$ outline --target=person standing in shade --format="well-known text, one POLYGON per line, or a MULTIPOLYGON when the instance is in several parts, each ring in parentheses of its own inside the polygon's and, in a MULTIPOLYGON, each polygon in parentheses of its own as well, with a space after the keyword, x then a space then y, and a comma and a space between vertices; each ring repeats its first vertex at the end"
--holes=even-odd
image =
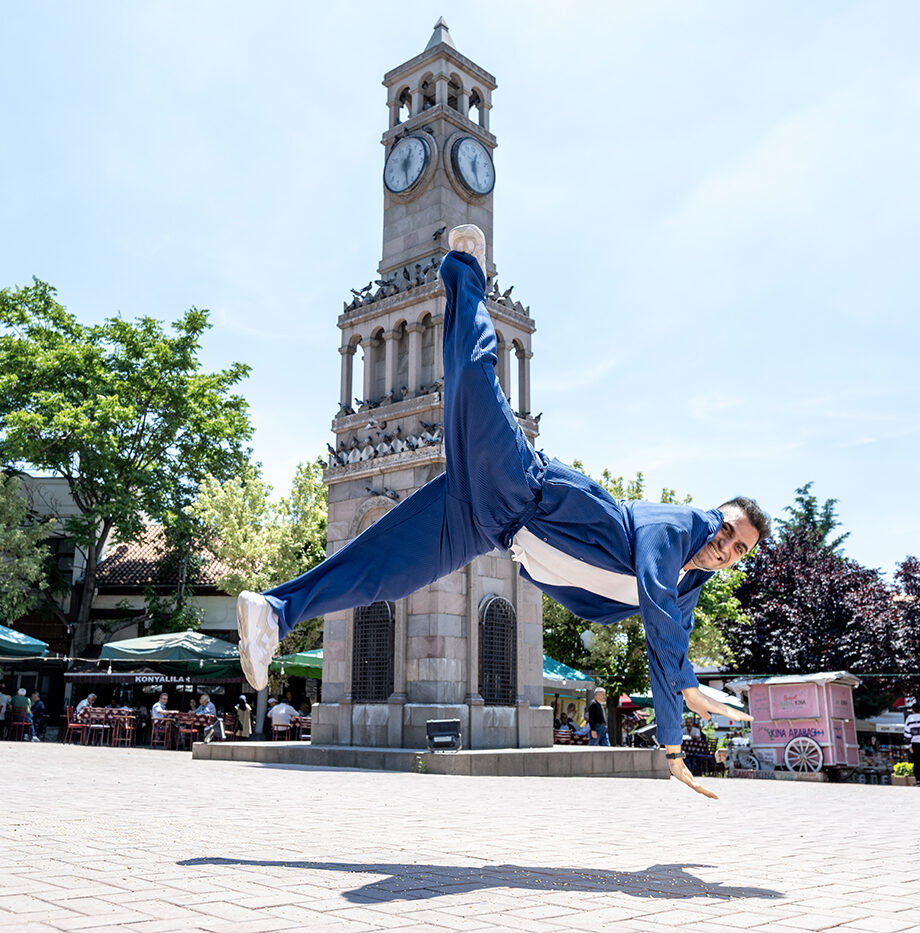
POLYGON ((7 692, 6 684, 0 681, 0 739, 4 736, 7 724, 7 714, 11 701, 11 697, 7 692))
POLYGON ((38 692, 33 692, 31 698, 31 710, 33 721, 34 732, 40 739, 44 738, 46 722, 46 707, 38 692))
POLYGON ((252 732, 252 719, 251 721, 252 708, 248 703, 245 695, 240 695, 239 699, 235 707, 235 711, 239 722, 239 731, 243 738, 250 739, 252 732))
POLYGON ((906 718, 904 726, 904 741, 909 744, 909 750, 910 760, 913 764, 915 777, 920 787, 920 702, 915 702, 910 715, 906 718))
POLYGON ((604 746, 610 746, 605 710, 606 700, 606 692, 603 688, 599 688, 595 691, 594 698, 587 711, 590 734, 589 745, 604 746))

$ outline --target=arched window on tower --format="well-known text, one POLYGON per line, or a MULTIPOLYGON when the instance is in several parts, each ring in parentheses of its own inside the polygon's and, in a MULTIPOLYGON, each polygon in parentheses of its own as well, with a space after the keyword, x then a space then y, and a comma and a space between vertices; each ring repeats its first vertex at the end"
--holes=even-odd
POLYGON ((481 123, 480 115, 482 104, 482 98, 479 91, 475 88, 471 90, 469 101, 469 110, 466 115, 470 119, 477 123, 481 123), (476 111, 475 119, 472 114, 473 114, 474 108, 476 111))
POLYGON ((493 595, 485 598, 480 609, 479 653, 479 674, 480 678, 479 691, 486 705, 513 705, 515 701, 517 661, 516 650, 516 615, 513 607, 507 599, 493 595))
POLYGON ((386 391, 385 385, 386 381, 385 358, 386 351, 382 327, 373 332, 371 384, 370 399, 376 401, 381 399, 386 391))
POLYGON ((352 687, 352 698, 354 703, 386 703, 393 690, 394 620, 394 605, 384 601, 378 601, 367 607, 354 609, 352 687))
POLYGON ((436 100, 436 84, 433 75, 429 73, 428 75, 424 76, 420 85, 421 96, 422 102, 421 109, 425 110, 435 106, 436 100))
POLYGON ((460 97, 462 89, 460 82, 456 75, 451 75, 448 85, 448 95, 447 102, 449 107, 455 110, 460 110, 460 97))
POLYGON ((436 378, 434 373, 435 365, 435 349, 436 329, 430 314, 426 314, 422 320, 424 329, 421 335, 421 346, 419 376, 419 383, 426 386, 432 384, 436 378))
POLYGON ((408 119, 411 115, 411 92, 407 86, 399 94, 397 98, 399 106, 397 122, 401 123, 408 119))
POLYGON ((394 385, 394 400, 398 401, 409 396, 408 373, 409 337, 407 331, 406 322, 402 321, 396 328, 397 336, 393 339, 397 340, 396 347, 395 376, 394 385), (406 392, 402 392, 405 386, 406 392))

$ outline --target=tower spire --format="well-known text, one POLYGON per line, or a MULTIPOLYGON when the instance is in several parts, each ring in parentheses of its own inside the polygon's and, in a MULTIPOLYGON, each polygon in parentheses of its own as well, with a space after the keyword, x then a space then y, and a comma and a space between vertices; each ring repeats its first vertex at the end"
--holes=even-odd
POLYGON ((433 33, 425 49, 427 51, 442 43, 452 48, 456 48, 449 33, 449 29, 443 17, 440 17, 435 25, 433 33))

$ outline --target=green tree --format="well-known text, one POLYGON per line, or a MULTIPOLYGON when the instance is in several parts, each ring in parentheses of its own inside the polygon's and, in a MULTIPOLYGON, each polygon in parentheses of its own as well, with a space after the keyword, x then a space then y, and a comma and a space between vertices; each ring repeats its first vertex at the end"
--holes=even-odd
POLYGON ((32 515, 16 474, 0 474, 0 623, 8 624, 16 621, 36 605, 39 591, 47 583, 48 550, 44 543, 53 525, 53 519, 42 521, 32 515))
POLYGON ((213 373, 200 372, 200 337, 210 327, 207 311, 191 308, 166 331, 161 322, 146 316, 130 322, 117 315, 95 325, 83 325, 57 301, 54 288, 36 279, 30 287, 0 290, 0 465, 27 465, 64 476, 79 514, 64 518, 64 526, 87 558, 84 583, 76 615, 78 648, 91 639, 89 620, 98 563, 110 535, 123 542, 137 539, 150 519, 169 526, 172 518, 185 513, 206 473, 224 478, 238 473, 247 456, 246 444, 252 433, 246 401, 231 389, 248 374, 247 366, 237 363, 213 373))
MULTIPOLYGON (((297 466, 290 496, 276 501, 272 499, 272 487, 264 482, 257 467, 250 465, 239 477, 223 482, 207 476, 191 513, 203 524, 208 549, 230 570, 218 583, 223 590, 234 596, 245 590, 261 591, 300 575, 324 559, 327 517, 327 491, 322 479, 324 466, 321 458, 297 466)), ((288 653, 316 648, 321 640, 321 619, 300 622, 282 643, 280 652, 288 653)))
POLYGON ((794 503, 783 510, 791 515, 789 519, 776 519, 779 540, 783 541, 790 536, 801 534, 810 538, 813 542, 838 554, 841 546, 849 536, 849 531, 828 541, 829 535, 841 525, 836 513, 837 499, 828 499, 819 506, 817 497, 810 492, 815 482, 811 481, 796 489, 794 503))

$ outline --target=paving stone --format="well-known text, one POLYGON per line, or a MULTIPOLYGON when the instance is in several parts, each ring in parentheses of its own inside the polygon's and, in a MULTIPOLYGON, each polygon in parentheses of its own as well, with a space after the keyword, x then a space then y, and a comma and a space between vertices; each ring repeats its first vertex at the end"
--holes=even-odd
POLYGON ((193 761, 189 756, 142 749, 107 749, 18 743, 0 746, 8 786, 26 786, 41 774, 43 804, 28 815, 0 814, 0 931, 103 930, 259 933, 302 929, 356 933, 379 930, 668 933, 784 932, 904 933, 920 928, 920 854, 891 841, 920 838, 917 798, 884 787, 709 779, 722 799, 707 801, 674 782, 634 779, 453 776, 258 765, 236 761, 193 761), (560 797, 579 806, 557 807, 560 797), (216 815, 212 801, 226 803, 216 815))

